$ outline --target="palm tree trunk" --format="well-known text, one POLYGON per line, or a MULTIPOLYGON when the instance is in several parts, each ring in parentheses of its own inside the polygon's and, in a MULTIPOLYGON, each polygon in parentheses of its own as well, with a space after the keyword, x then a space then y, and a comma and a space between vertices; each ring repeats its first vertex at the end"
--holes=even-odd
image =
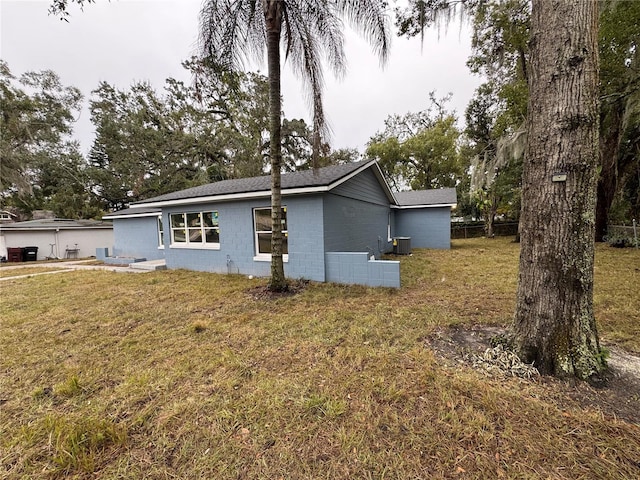
POLYGON ((601 371, 604 366, 593 310, 593 281, 596 185, 598 158, 598 0, 564 0, 560 2, 534 0, 532 6, 531 70, 529 75, 530 93, 528 116, 528 141, 523 172, 520 269, 514 325, 514 341, 516 349, 525 362, 534 362, 541 372, 587 378, 601 371))
POLYGON ((270 118, 269 128, 270 133, 271 189, 272 235, 271 242, 271 279, 268 288, 273 291, 283 291, 287 289, 287 284, 284 271, 282 248, 281 175, 282 154, 281 149, 281 101, 280 44, 282 21, 281 1, 276 0, 263 0, 263 5, 266 22, 270 110, 269 114, 270 118))

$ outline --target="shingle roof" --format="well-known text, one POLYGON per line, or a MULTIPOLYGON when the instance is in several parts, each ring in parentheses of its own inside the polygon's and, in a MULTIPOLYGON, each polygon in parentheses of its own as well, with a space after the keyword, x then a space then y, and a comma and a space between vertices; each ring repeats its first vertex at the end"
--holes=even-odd
POLYGON ((448 205, 457 203, 456 188, 444 188, 442 189, 422 190, 416 191, 394 192, 394 195, 399 206, 445 205, 448 205))
MULTIPOLYGON (((135 202, 133 206, 141 204, 146 205, 155 203, 203 197, 212 197, 222 195, 262 192, 269 192, 271 187, 271 180, 269 175, 262 176, 220 181, 175 192, 151 198, 143 201, 135 202)), ((281 178, 281 190, 328 186, 371 162, 366 160, 359 162, 337 165, 311 170, 300 171, 283 174, 281 178)))
POLYGON ((0 229, 5 230, 22 230, 26 229, 33 230, 72 229, 112 228, 112 223, 95 220, 83 220, 61 219, 56 218, 54 219, 46 219, 34 220, 4 224, 0 225, 0 229))

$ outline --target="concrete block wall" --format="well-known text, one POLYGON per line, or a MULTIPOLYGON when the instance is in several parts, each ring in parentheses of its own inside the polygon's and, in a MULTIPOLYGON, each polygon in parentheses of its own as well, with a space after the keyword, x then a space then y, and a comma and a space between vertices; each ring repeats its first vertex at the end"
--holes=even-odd
POLYGON ((400 288, 400 263, 397 261, 371 260, 368 253, 364 252, 328 252, 325 254, 326 270, 326 281, 338 283, 355 284, 377 287, 387 287, 400 288))
MULTIPOLYGON (((117 257, 122 257, 145 258, 148 260, 158 260, 164 258, 164 250, 159 248, 157 216, 146 216, 144 217, 113 219, 114 241, 112 252, 112 256, 117 257)), ((168 225, 165 221, 164 226, 166 239, 168 225)))
POLYGON ((389 205, 377 205, 355 199, 347 198, 332 194, 327 194, 324 200, 324 218, 325 232, 324 243, 325 251, 331 252, 335 251, 344 252, 369 252, 377 257, 391 250, 391 246, 388 240, 388 229, 390 209, 389 205))
POLYGON ((411 247, 413 248, 449 249, 451 245, 451 226, 450 207, 433 207, 431 208, 423 208, 394 210, 395 218, 395 227, 393 236, 404 237, 411 237, 411 247))
MULTIPOLYGON (((219 273, 235 273, 265 277, 270 275, 270 258, 256 259, 253 208, 270 208, 270 198, 262 199, 172 207, 163 211, 163 221, 166 226, 165 241, 165 256, 168 269, 182 268, 219 273), (200 211, 217 211, 219 216, 220 238, 220 249, 196 248, 171 248, 171 242, 169 217, 171 213, 194 212, 200 211)), ((285 263, 285 275, 290 278, 303 278, 321 282, 325 280, 324 263, 324 253, 322 249, 323 227, 322 222, 317 220, 322 218, 322 199, 318 196, 296 196, 283 199, 283 206, 287 206, 288 248, 288 259, 285 263)))

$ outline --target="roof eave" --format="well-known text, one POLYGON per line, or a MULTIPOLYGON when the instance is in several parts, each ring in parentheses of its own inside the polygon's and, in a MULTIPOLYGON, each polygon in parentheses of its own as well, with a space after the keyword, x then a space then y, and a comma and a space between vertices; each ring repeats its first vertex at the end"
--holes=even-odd
MULTIPOLYGON (((112 214, 105 215, 101 218, 109 220, 127 218, 155 217, 163 216, 161 212, 132 213, 121 215, 117 215, 117 212, 113 212, 112 214)), ((133 208, 135 207, 130 207, 133 208)))
POLYGON ((455 208, 458 203, 442 203, 438 204, 431 204, 409 205, 392 205, 391 208, 396 209, 412 209, 427 208, 431 208, 448 207, 455 208))

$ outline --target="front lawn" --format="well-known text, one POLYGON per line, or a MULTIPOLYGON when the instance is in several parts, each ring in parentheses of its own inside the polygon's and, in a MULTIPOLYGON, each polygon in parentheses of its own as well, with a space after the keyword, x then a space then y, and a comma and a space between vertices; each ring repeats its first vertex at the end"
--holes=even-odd
MULTIPOLYGON (((583 408, 560 382, 488 376, 463 364, 447 365, 428 346, 428 338, 451 326, 507 325, 514 311, 518 247, 507 239, 455 240, 451 251, 420 250, 402 260, 402 290, 308 283, 296 295, 268 298, 260 288, 267 280, 182 271, 163 271, 137 275, 98 271, 81 271, 2 281, 0 290, 0 478, 363 479, 474 478, 628 479, 640 477, 640 419, 622 420, 595 405, 583 408)), ((595 304, 601 336, 606 344, 640 354, 640 251, 597 247, 595 304)))

